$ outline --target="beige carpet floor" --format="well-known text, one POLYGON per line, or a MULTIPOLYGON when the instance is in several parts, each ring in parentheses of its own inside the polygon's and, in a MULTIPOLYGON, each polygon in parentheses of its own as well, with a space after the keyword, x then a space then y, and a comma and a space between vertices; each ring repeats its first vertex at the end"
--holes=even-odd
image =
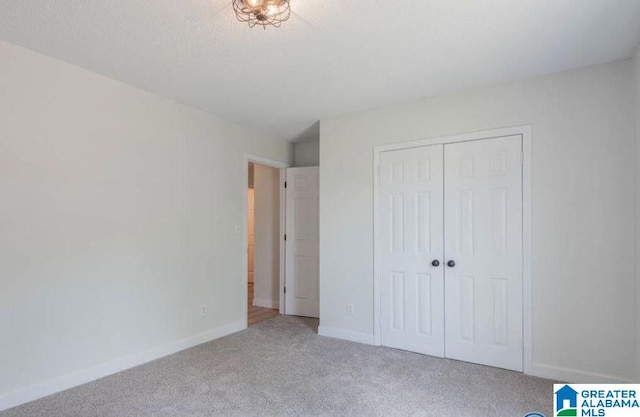
POLYGON ((28 404, 0 413, 0 417, 71 417, 218 416, 359 416, 520 417, 535 411, 552 416, 552 382, 508 371, 385 348, 364 345, 318 336, 316 332, 317 320, 280 316, 257 324, 244 331, 28 404))

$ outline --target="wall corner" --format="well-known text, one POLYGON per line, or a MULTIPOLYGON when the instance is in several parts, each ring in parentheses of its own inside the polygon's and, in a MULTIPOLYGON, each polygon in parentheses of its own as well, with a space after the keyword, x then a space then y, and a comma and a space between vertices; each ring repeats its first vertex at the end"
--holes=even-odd
POLYGON ((636 292, 635 315, 636 321, 635 336, 635 350, 636 354, 635 375, 636 382, 640 382, 640 42, 636 47, 633 58, 633 77, 635 96, 634 105, 635 127, 635 137, 636 155, 635 162, 635 183, 636 211, 635 215, 636 239, 635 245, 636 253, 635 271, 636 279, 636 292))

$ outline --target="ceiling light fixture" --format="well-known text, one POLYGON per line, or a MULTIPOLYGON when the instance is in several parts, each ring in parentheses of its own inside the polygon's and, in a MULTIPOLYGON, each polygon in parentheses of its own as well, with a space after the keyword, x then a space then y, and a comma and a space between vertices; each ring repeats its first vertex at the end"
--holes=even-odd
POLYGON ((237 19, 242 22, 247 22, 250 28, 260 24, 264 29, 268 26, 280 27, 281 23, 289 19, 290 15, 290 9, 289 0, 233 0, 233 6, 237 19))

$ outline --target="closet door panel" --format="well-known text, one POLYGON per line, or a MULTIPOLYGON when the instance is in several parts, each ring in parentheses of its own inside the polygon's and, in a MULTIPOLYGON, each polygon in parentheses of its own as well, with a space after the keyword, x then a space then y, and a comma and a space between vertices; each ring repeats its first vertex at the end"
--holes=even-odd
POLYGON ((522 326, 522 139, 520 135, 444 145, 445 234, 445 323, 446 357, 519 371, 523 370, 522 326))
POLYGON ((381 249, 377 254, 380 258, 381 318, 382 345, 442 357, 444 353, 444 289, 442 260, 443 250, 443 145, 428 146, 381 153, 380 189, 381 249), (439 265, 434 267, 433 261, 438 261, 439 265))

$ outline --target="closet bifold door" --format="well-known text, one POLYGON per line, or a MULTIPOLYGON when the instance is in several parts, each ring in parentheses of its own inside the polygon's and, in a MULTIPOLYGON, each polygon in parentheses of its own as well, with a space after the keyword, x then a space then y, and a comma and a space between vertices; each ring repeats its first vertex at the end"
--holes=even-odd
POLYGON ((381 339, 382 345, 440 357, 444 357, 444 278, 443 245, 443 145, 435 145, 382 152, 380 158, 380 209, 381 247, 378 253, 380 257, 380 302, 381 339))
POLYGON ((523 305, 522 236, 522 137, 518 135, 506 137, 449 144, 444 146, 444 224, 445 248, 444 252, 445 310, 445 357, 519 371, 523 371, 522 323, 523 305))

